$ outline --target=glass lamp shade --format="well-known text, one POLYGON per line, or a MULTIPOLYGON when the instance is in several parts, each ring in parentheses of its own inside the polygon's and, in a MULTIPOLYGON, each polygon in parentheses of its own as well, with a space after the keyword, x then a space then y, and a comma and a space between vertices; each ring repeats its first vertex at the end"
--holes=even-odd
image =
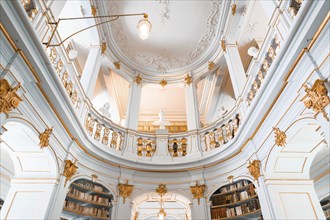
POLYGON ((77 57, 78 53, 76 50, 72 49, 69 51, 68 58, 69 56, 69 60, 73 60, 77 57))
POLYGON ((141 20, 138 23, 139 37, 143 40, 147 39, 151 30, 152 27, 150 22, 146 18, 141 20))

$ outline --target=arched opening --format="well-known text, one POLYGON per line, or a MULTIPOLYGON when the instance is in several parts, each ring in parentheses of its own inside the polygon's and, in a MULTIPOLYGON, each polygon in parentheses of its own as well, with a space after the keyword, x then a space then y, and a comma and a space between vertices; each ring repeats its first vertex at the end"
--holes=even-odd
POLYGON ((6 129, 1 138, 1 159, 2 175, 6 175, 5 181, 1 181, 1 196, 4 201, 1 213, 1 219, 44 219, 52 196, 58 173, 58 169, 54 154, 49 148, 40 149, 39 145, 39 140, 37 132, 29 126, 17 121, 11 121, 3 125, 6 129))
MULTIPOLYGON (((160 210, 161 206, 160 202, 161 198, 156 192, 146 193, 141 195, 137 197, 132 201, 133 205, 131 216, 131 220, 159 220, 158 214, 160 210)), ((191 216, 190 201, 185 197, 177 193, 171 192, 167 192, 163 197, 163 202, 162 206, 166 214, 166 220, 190 220, 191 216)))

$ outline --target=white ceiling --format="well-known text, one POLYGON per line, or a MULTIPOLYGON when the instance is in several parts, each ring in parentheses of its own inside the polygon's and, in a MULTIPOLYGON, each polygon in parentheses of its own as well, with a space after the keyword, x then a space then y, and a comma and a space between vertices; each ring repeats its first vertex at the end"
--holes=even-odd
POLYGON ((190 69, 193 64, 200 63, 205 63, 205 60, 201 60, 206 53, 212 51, 211 46, 215 46, 215 41, 218 36, 219 18, 222 3, 219 1, 188 1, 156 0, 154 1, 117 1, 97 2, 98 6, 103 6, 108 14, 148 13, 152 28, 150 35, 147 40, 141 40, 138 35, 137 22, 143 17, 121 17, 116 21, 110 23, 110 33, 105 33, 113 51, 122 62, 134 69, 146 74, 159 75, 179 72, 184 74, 190 69))

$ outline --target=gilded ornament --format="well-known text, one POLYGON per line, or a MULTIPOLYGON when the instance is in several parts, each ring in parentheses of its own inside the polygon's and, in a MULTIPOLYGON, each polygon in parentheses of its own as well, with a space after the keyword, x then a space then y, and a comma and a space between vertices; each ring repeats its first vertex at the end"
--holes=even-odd
POLYGON ((102 42, 101 47, 101 53, 102 55, 106 53, 107 46, 106 42, 102 42))
POLYGON ((137 85, 141 85, 142 81, 142 77, 139 75, 137 75, 134 80, 134 81, 137 85))
POLYGON ((95 18, 97 11, 97 9, 95 5, 91 5, 91 13, 95 18))
POLYGON ((118 61, 113 63, 116 69, 120 69, 121 67, 120 62, 118 61))
POLYGON ((226 43, 224 39, 222 40, 221 41, 221 46, 222 50, 226 53, 226 43))
POLYGON ((237 6, 235 3, 232 5, 232 15, 235 15, 236 14, 237 6))
POLYGON ((21 87, 21 84, 19 82, 18 85, 12 88, 11 87, 6 79, 1 79, 0 82, 0 113, 4 113, 7 114, 13 109, 17 108, 19 104, 22 100, 17 94, 17 90, 21 87))
POLYGON ((187 74, 185 78, 184 78, 186 86, 187 85, 189 85, 193 82, 192 77, 191 75, 187 74))
POLYGON ((326 81, 318 79, 314 83, 312 87, 310 88, 309 89, 307 85, 304 85, 305 90, 306 94, 300 101, 303 101, 304 105, 308 108, 313 110, 315 112, 314 117, 315 117, 321 112, 326 120, 329 121, 329 118, 325 110, 325 107, 330 103, 330 99, 328 95, 327 94, 328 92, 326 87, 325 84, 326 81))
POLYGON ((77 164, 76 166, 77 160, 73 160, 75 161, 73 162, 70 160, 65 160, 64 163, 65 161, 65 166, 64 168, 63 175, 66 177, 64 186, 66 186, 67 181, 69 181, 76 172, 78 168, 77 164))
POLYGON ((285 146, 286 142, 286 140, 287 136, 286 136, 285 132, 282 131, 278 128, 273 127, 273 131, 275 132, 275 141, 276 145, 283 147, 285 146))
POLYGON ((208 64, 208 70, 212 70, 215 66, 215 63, 211 61, 209 61, 208 64))
POLYGON ((95 183, 98 177, 97 175, 93 174, 91 176, 92 178, 92 182, 95 183))
POLYGON ((165 195, 167 192, 166 184, 159 184, 159 185, 156 189, 156 193, 158 193, 161 197, 165 195))
POLYGON ((258 181, 258 177, 259 178, 261 174, 260 167, 260 160, 253 160, 252 164, 250 160, 249 165, 248 167, 247 167, 249 171, 249 172, 253 177, 255 181, 258 181))
POLYGON ((231 175, 227 177, 228 180, 230 184, 233 183, 234 177, 235 176, 231 175))
POLYGON ((40 139, 39 145, 41 149, 45 147, 49 146, 49 139, 52 133, 53 127, 51 128, 46 128, 44 132, 39 135, 39 141, 40 139))
POLYGON ((205 188, 206 188, 204 184, 202 185, 198 185, 198 181, 196 179, 196 185, 194 186, 190 186, 191 192, 193 196, 193 198, 198 200, 198 205, 200 205, 200 199, 203 198, 204 198, 204 196, 205 188))
POLYGON ((165 87, 167 85, 167 81, 164 79, 162 80, 161 80, 159 84, 163 87, 165 87))
POLYGON ((133 191, 133 189, 134 185, 130 185, 128 184, 128 180, 126 180, 126 184, 119 183, 118 185, 119 195, 119 196, 123 197, 123 204, 125 204, 126 198, 130 196, 133 191))

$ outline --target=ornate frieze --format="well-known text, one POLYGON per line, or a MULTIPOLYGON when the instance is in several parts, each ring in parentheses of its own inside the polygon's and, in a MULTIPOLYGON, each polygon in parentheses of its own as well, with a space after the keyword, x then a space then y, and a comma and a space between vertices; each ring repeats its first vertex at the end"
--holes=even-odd
POLYGON ((260 168, 261 163, 260 160, 253 160, 251 164, 251 161, 249 161, 249 166, 247 167, 249 172, 253 177, 255 181, 258 181, 258 179, 261 175, 261 166, 260 168))
POLYGON ((315 117, 320 113, 322 113, 325 119, 329 121, 329 118, 325 110, 325 107, 330 103, 330 99, 327 93, 328 93, 325 83, 326 81, 318 79, 314 83, 312 87, 310 88, 309 89, 307 85, 304 85, 304 87, 306 94, 300 101, 303 101, 304 105, 308 108, 313 110, 315 112, 314 117, 315 117))
POLYGON ((123 197, 123 204, 125 204, 127 196, 128 197, 130 197, 133 191, 134 185, 129 185, 127 179, 125 184, 120 183, 118 184, 119 196, 123 197))
POLYGON ((196 181, 196 185, 194 186, 190 186, 191 192, 193 196, 193 198, 198 200, 198 205, 200 205, 200 199, 203 198, 204 198, 204 194, 206 186, 203 184, 204 185, 200 185, 199 186, 198 181, 196 181))
POLYGON ((286 132, 281 131, 279 128, 273 127, 273 131, 275 132, 275 141, 276 145, 283 147, 284 147, 286 143, 286 139, 287 137, 285 133, 286 132))
POLYGON ((71 176, 75 175, 78 168, 78 166, 76 165, 78 161, 76 160, 75 159, 73 163, 71 160, 64 160, 65 164, 64 168, 63 175, 66 177, 64 186, 66 186, 67 181, 68 181, 73 177, 71 176))
POLYGON ((19 84, 12 88, 9 83, 6 79, 1 79, 0 82, 0 113, 4 113, 7 114, 13 109, 17 108, 20 103, 22 100, 18 95, 16 92, 21 86, 20 82, 19 84))
POLYGON ((52 133, 53 129, 53 127, 49 128, 46 128, 44 132, 39 135, 39 144, 40 148, 48 147, 49 145, 49 139, 52 133))

